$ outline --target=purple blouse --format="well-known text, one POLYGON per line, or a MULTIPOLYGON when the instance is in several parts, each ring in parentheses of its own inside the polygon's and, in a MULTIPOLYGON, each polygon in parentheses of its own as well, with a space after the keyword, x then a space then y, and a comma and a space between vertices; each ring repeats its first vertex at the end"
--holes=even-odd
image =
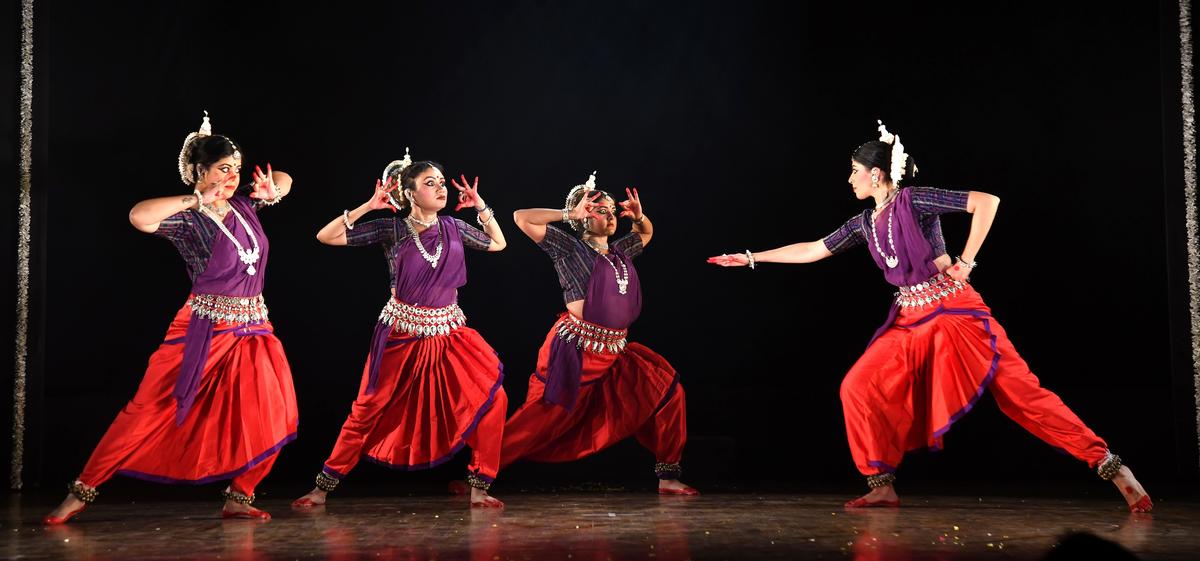
MULTIPOLYGON (((544 238, 537 245, 553 259, 554 265, 563 294, 564 303, 585 299, 593 272, 601 266, 611 275, 613 270, 596 258, 597 252, 577 237, 553 226, 547 226, 544 238)), ((623 255, 626 260, 631 276, 635 276, 631 260, 642 254, 643 246, 640 235, 634 232, 630 232, 609 244, 611 252, 623 255)), ((634 281, 631 277, 631 287, 634 281)))
POLYGON ((348 246, 382 245, 389 268, 389 284, 395 288, 397 298, 411 305, 427 307, 442 307, 455 302, 456 289, 466 284, 466 272, 462 249, 486 251, 493 240, 486 233, 458 219, 440 215, 437 228, 428 228, 419 235, 421 242, 430 255, 435 254, 439 231, 443 232, 443 254, 436 268, 431 267, 416 248, 403 218, 393 216, 357 224, 346 233, 348 246))
MULTIPOLYGON (((255 275, 247 274, 248 265, 241 262, 233 242, 224 235, 212 219, 194 210, 186 210, 171 216, 161 222, 155 234, 166 238, 172 242, 185 260, 192 283, 192 293, 232 296, 255 296, 261 294, 264 285, 269 243, 257 216, 258 205, 240 191, 227 202, 244 218, 257 240, 260 254, 258 261, 254 263, 255 275)), ((198 391, 210 348, 213 332, 212 320, 192 312, 183 341, 184 350, 179 373, 173 394, 177 401, 176 423, 183 424, 198 391)), ((250 250, 254 245, 242 224, 231 210, 223 220, 223 224, 245 249, 250 250)), ((268 332, 252 329, 247 325, 235 329, 235 335, 244 336, 260 335, 268 332)))
POLYGON ((872 210, 868 209, 850 219, 838 229, 824 238, 823 243, 831 253, 838 254, 864 243, 890 283, 897 286, 906 286, 923 282, 938 272, 931 261, 947 253, 940 223, 940 214, 955 212, 966 212, 969 193, 965 191, 956 191, 925 187, 902 188, 894 201, 877 216, 873 227, 879 245, 890 257, 893 252, 888 240, 888 219, 892 220, 892 243, 899 254, 900 264, 895 268, 887 268, 874 243, 868 239, 869 233, 867 226, 872 210))
MULTIPOLYGON (((875 241, 867 239, 873 232, 867 228, 871 213, 871 208, 847 221, 843 226, 823 240, 828 250, 835 254, 860 244, 866 244, 872 258, 883 272, 886 280, 894 286, 910 286, 924 282, 939 272, 933 260, 945 254, 945 243, 941 233, 939 214, 951 212, 966 212, 969 193, 924 187, 902 188, 895 200, 880 212, 872 226, 875 241), (888 267, 880 250, 897 259, 897 267, 888 267), (892 234, 890 243, 888 237, 889 219, 891 223, 892 234)), ((893 325, 899 314, 899 305, 893 300, 888 316, 872 337, 868 346, 884 333, 893 325)))
MULTIPOLYGON (((193 285, 192 292, 198 294, 215 294, 231 296, 253 296, 262 293, 269 247, 269 243, 257 216, 258 205, 248 197, 239 194, 229 199, 229 204, 240 213, 256 236, 260 249, 260 259, 255 265, 258 274, 246 275, 247 266, 238 259, 235 246, 221 231, 213 220, 197 211, 190 209, 174 214, 160 222, 159 227, 153 234, 170 240, 183 258, 193 285)), ((223 223, 245 249, 249 250, 255 247, 232 211, 223 218, 223 223)))
MULTIPOLYGON (((414 239, 403 218, 393 216, 359 224, 347 232, 347 244, 356 246, 382 244, 388 260, 392 286, 395 290, 395 298, 409 305, 436 308, 448 306, 457 302, 457 289, 467 283, 464 248, 486 251, 492 241, 487 234, 453 217, 439 216, 435 227, 426 228, 414 239), (420 243, 431 256, 436 254, 440 238, 443 250, 435 268, 426 260, 415 244, 420 243)), ((392 327, 379 320, 373 334, 368 363, 368 383, 365 391, 368 395, 375 393, 382 356, 388 345, 392 327)))
MULTIPOLYGON (((640 235, 632 232, 609 244, 609 254, 600 254, 581 240, 553 227, 548 227, 545 239, 538 245, 553 258, 564 293, 564 301, 570 302, 585 298, 582 320, 614 329, 627 329, 639 316, 642 306, 642 297, 638 275, 632 259, 641 253, 643 246, 640 235), (628 272, 626 294, 620 294, 617 276, 623 277, 628 272)), ((583 352, 575 342, 556 337, 551 344, 543 398, 544 403, 561 406, 568 410, 573 409, 582 383, 583 352)))

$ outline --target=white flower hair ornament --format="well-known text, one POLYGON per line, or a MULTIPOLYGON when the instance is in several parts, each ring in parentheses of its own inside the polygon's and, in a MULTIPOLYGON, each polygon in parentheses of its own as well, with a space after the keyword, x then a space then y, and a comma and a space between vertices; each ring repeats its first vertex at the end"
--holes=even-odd
MULTIPOLYGON (((904 175, 908 158, 908 154, 906 153, 898 135, 889 132, 881 120, 877 120, 880 135, 879 140, 892 146, 889 175, 894 185, 899 186, 904 175)), ((914 177, 917 170, 914 164, 914 177)))
MULTIPOLYGON (((577 185, 570 190, 567 195, 564 208, 569 209, 572 207, 571 200, 574 195, 581 190, 588 192, 596 190, 596 177, 597 171, 593 171, 588 178, 583 184, 577 185)), ((582 231, 584 227, 583 220, 569 220, 568 223, 575 231, 582 231)))
POLYGON ((181 179, 186 185, 193 185, 196 180, 194 172, 194 165, 188 161, 188 154, 191 143, 198 138, 211 135, 211 125, 207 110, 205 110, 201 127, 197 132, 193 132, 186 136, 178 159, 178 166, 181 179))
MULTIPOLYGON (((381 184, 386 185, 389 177, 392 173, 398 174, 408 167, 412 165, 413 162, 410 154, 409 147, 406 147, 404 159, 399 160, 395 160, 389 163, 385 168, 380 179, 381 184)), ((402 207, 389 191, 387 195, 390 203, 397 211, 402 210, 402 207)))
MULTIPOLYGON (((178 164, 181 180, 188 185, 196 184, 195 165, 187 159, 191 143, 200 137, 212 136, 212 128, 208 112, 205 109, 202 124, 198 131, 189 134, 185 139, 179 155, 178 164)), ((230 141, 234 151, 233 158, 237 160, 241 160, 242 156, 240 151, 237 146, 230 141)))

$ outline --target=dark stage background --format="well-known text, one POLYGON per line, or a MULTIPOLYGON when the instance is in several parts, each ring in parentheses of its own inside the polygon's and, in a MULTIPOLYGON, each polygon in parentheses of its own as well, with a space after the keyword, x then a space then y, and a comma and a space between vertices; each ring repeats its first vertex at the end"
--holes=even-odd
MULTIPOLYGON (((302 414, 299 441, 285 448, 263 491, 292 496, 309 487, 355 395, 374 319, 388 296, 386 266, 378 249, 324 247, 314 239, 322 224, 366 199, 384 165, 411 147, 415 158, 443 161, 451 175, 479 175, 481 195, 500 213, 510 247, 500 254, 468 254, 470 280, 459 302, 506 364, 510 412, 522 401, 539 344, 562 304, 550 261, 510 223, 512 209, 561 206, 566 191, 596 169, 601 188, 638 187, 657 234, 638 264, 647 305, 631 336, 661 353, 681 371, 690 409, 684 479, 701 486, 857 489, 862 485, 846 449, 838 384, 886 313, 892 291, 863 250, 813 265, 724 270, 704 264, 708 255, 820 239, 862 208, 845 182, 852 148, 876 137, 875 118, 900 135, 922 171, 915 184, 988 191, 1004 199, 973 280, 1036 373, 1131 465, 1150 489, 1165 488, 1196 470, 1194 416, 1185 334, 1178 131, 1178 35, 1175 3, 982 5, 635 2, 326 5, 166 2, 129 4, 44 2, 39 3, 38 107, 43 143, 35 185, 44 195, 40 309, 25 479, 56 489, 76 474, 110 421, 136 389, 147 360, 189 290, 183 265, 169 243, 130 228, 126 212, 139 199, 186 192, 174 167, 180 143, 208 109, 216 132, 237 138, 253 163, 292 173, 296 187, 285 203, 261 213, 272 244, 265 295, 292 365, 302 414)), ((980 494, 1028 485, 1110 494, 1083 466, 1025 433, 986 398, 946 436, 946 452, 910 454, 902 473, 906 490, 935 491, 953 480, 980 494)), ((503 473, 495 491, 589 481, 650 487, 653 457, 630 442, 585 461, 559 466, 519 464, 503 473)), ((354 472, 348 492, 372 492, 363 481, 409 488, 458 476, 465 456, 431 473, 405 476, 366 463, 354 472)), ((953 214, 942 221, 952 253, 964 244, 970 216, 953 214)), ((152 496, 161 488, 123 482, 130 496, 152 496)))

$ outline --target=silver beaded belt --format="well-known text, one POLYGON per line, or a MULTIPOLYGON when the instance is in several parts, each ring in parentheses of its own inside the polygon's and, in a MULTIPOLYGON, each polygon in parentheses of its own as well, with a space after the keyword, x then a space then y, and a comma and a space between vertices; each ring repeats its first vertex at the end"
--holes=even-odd
POLYGON ((382 311, 378 320, 391 327, 394 331, 414 334, 419 337, 429 337, 449 334, 453 330, 466 324, 466 316, 456 303, 440 308, 432 308, 413 306, 392 298, 382 311))
POLYGON ((193 313, 214 322, 221 322, 245 324, 250 323, 260 323, 268 320, 268 311, 262 295, 243 297, 203 294, 194 294, 189 297, 186 304, 191 307, 193 313))
POLYGON ((966 288, 966 283, 956 280, 944 273, 939 273, 926 282, 906 287, 899 287, 899 292, 895 293, 897 305, 903 308, 909 308, 922 307, 936 303, 966 288))
POLYGON ((611 329, 588 322, 567 314, 560 322, 557 329, 557 336, 567 342, 574 341, 577 347, 585 350, 605 354, 617 354, 624 351, 627 343, 626 339, 628 331, 624 329, 620 330, 611 329))

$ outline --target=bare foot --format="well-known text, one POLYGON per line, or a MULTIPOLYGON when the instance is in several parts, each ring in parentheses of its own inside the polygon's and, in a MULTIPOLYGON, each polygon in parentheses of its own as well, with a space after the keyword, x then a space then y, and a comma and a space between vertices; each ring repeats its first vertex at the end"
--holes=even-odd
POLYGON ((327 492, 315 487, 314 489, 307 494, 293 501, 292 505, 296 507, 310 507, 324 505, 326 502, 327 496, 327 492))
POLYGON ((658 489, 659 494, 670 495, 678 495, 695 496, 700 494, 699 491, 691 487, 676 479, 660 479, 658 489))
POLYGON ((491 496, 484 490, 472 487, 471 490, 471 507, 494 508, 504 508, 504 503, 498 499, 491 496))
POLYGON ((223 506, 223 511, 230 513, 245 513, 250 511, 253 507, 231 500, 226 500, 223 506))
POLYGON ((61 524, 66 522, 72 516, 87 506, 85 503, 77 498, 74 494, 69 493, 61 504, 44 518, 43 521, 48 524, 61 524))
POLYGON ((226 500, 222 509, 222 518, 227 519, 234 518, 245 519, 271 520, 271 515, 265 511, 253 507, 249 505, 236 502, 232 500, 226 500))
POLYGON ((892 485, 886 485, 886 486, 875 488, 865 495, 845 503, 845 507, 850 508, 893 507, 898 507, 900 503, 899 498, 892 485))
POLYGON ((1128 466, 1122 466, 1117 475, 1112 478, 1112 482, 1122 494, 1126 501, 1131 512, 1140 513, 1152 512, 1153 504, 1149 496, 1141 485, 1137 480, 1128 466))

